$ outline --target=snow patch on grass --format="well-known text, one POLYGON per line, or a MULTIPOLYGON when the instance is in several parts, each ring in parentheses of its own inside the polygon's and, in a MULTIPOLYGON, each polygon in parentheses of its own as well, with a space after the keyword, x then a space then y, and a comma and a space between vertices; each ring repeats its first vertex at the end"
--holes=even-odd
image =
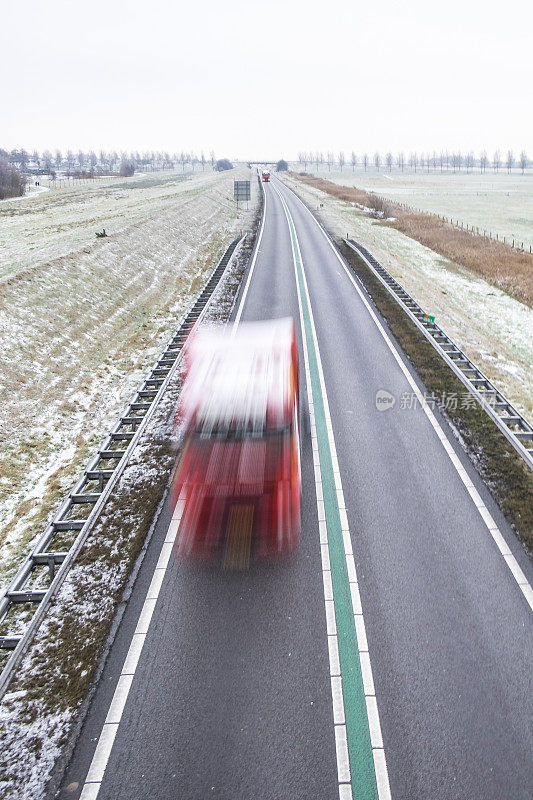
POLYGON ((338 236, 353 238, 365 246, 420 304, 427 313, 434 314, 438 324, 465 352, 468 356, 527 418, 533 419, 533 389, 531 379, 533 372, 533 310, 464 268, 450 261, 391 227, 372 221, 358 209, 316 189, 285 177, 286 181, 314 208, 318 210, 328 228, 338 236))

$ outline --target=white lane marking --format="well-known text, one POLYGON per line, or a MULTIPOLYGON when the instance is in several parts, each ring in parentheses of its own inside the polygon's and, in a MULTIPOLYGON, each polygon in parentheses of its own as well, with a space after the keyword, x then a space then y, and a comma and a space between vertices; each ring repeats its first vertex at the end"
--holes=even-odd
POLYGON ((323 569, 324 596, 326 600, 333 600, 333 592, 332 583, 331 572, 323 569))
POLYGON ((90 766, 85 783, 101 783, 103 778, 114 741, 118 727, 118 723, 104 723, 104 725, 98 741, 97 747, 90 766))
POLYGON ((363 614, 354 614, 354 618, 357 637, 359 652, 368 652, 368 644, 367 640, 366 631, 363 614))
POLYGON ((240 321, 243 311, 254 270, 262 239, 265 226, 267 198, 267 196, 261 181, 261 189, 263 193, 263 211, 260 230, 253 257, 250 267, 247 279, 236 316, 233 325, 233 331, 236 331, 240 321))
POLYGON ((137 634, 135 633, 132 638, 128 652, 123 667, 121 675, 129 674, 132 675, 135 673, 142 650, 146 636, 146 634, 137 634))
MULTIPOLYGON (((288 187, 315 223, 331 248, 357 292, 371 317, 421 405, 427 417, 438 436, 464 486, 468 492, 499 550, 503 551, 500 545, 504 537, 473 484, 455 452, 441 426, 396 349, 353 276, 322 226, 303 202, 294 191, 288 187)), ((531 610, 533 610, 533 591, 513 554, 503 554, 504 560, 515 578, 531 610)))
POLYGON ((374 765, 376 776, 378 791, 380 800, 391 800, 391 795, 387 767, 385 757, 384 750, 379 748, 374 748, 373 751, 374 765))
POLYGON ((333 676, 340 675, 340 661, 339 657, 337 635, 328 635, 328 645, 330 668, 330 675, 333 676))
MULTIPOLYGON (((96 800, 98 795, 125 706, 146 638, 152 617, 169 561, 175 534, 181 518, 174 513, 161 549, 158 561, 139 616, 137 623, 109 709, 99 737, 95 752, 85 780, 80 800, 96 800)), ((184 503, 181 494, 177 506, 182 514, 184 503)))
MULTIPOLYGON (((347 741, 346 725, 334 725, 337 761, 338 777, 339 782, 351 782, 347 741)), ((350 798, 351 796, 351 786, 350 788, 350 798)))
POLYGON ((325 600, 326 617, 327 631, 328 635, 336 635, 336 622, 335 615, 334 604, 333 600, 325 600))
POLYGON ((105 721, 106 724, 111 723, 119 724, 121 719, 133 678, 133 674, 121 674, 105 721))
POLYGON ((334 724, 336 725, 340 724, 344 725, 345 723, 344 704, 342 686, 342 679, 340 675, 336 676, 331 676, 331 685, 333 709, 334 724))
POLYGON ((360 652, 360 658, 364 690, 365 695, 375 695, 375 691, 371 666, 370 657, 368 652, 360 652))
POLYGON ((375 748, 383 748, 383 744, 381 732, 377 702, 375 695, 365 695, 365 699, 366 703, 372 747, 375 748))
MULTIPOLYGON (((370 731, 379 800, 390 800, 390 789, 382 738, 365 628, 358 588, 356 571, 337 455, 322 364, 310 298, 297 235, 294 227, 308 307, 324 409, 330 454, 337 495, 338 512, 340 518, 351 597, 356 592, 356 606, 352 605, 365 698, 372 696, 372 727, 370 731)), ((304 350, 304 359, 314 465, 321 552, 325 598, 326 614, 334 722, 338 711, 339 697, 335 695, 333 679, 340 675, 340 667, 334 605, 327 595, 331 579, 328 539, 324 502, 320 499, 322 487, 320 458, 316 429, 307 343, 299 284, 296 272, 296 261, 293 244, 293 256, 304 350)), ((353 800, 346 729, 346 725, 335 725, 336 749, 340 799, 353 800)), ((274 187, 281 201, 289 221, 290 212, 280 192, 274 187)))
POLYGON ((157 600, 157 598, 151 597, 146 597, 135 631, 136 634, 147 634, 157 600))
POLYGON ((352 791, 351 784, 339 783, 339 800, 352 800, 352 791))
POLYGON ((96 800, 99 792, 100 786, 100 782, 96 783, 85 783, 80 796, 80 800, 96 800))

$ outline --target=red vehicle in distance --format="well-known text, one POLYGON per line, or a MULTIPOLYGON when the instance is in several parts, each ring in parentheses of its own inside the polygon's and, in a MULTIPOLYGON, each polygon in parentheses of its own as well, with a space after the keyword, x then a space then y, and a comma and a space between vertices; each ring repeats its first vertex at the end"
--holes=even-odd
POLYGON ((225 569, 245 569, 251 561, 283 558, 295 553, 299 543, 301 478, 298 416, 298 359, 294 324, 291 318, 264 322, 242 323, 236 330, 213 328, 194 333, 185 347, 185 377, 177 413, 178 422, 184 432, 183 447, 173 489, 175 505, 173 520, 177 530, 175 549, 179 558, 220 563, 225 569))
POLYGON ((263 169, 262 172, 262 180, 265 182, 269 182, 270 180, 270 171, 265 169, 263 169))

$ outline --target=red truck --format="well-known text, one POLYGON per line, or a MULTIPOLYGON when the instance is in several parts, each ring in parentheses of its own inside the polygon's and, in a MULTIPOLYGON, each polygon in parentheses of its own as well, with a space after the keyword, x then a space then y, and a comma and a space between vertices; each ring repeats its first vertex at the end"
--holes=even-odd
POLYGON ((270 180, 270 171, 268 170, 263 169, 262 172, 262 180, 265 182, 269 182, 270 180))
POLYGON ((298 414, 298 357, 293 319, 288 318, 264 322, 242 323, 236 331, 217 328, 193 334, 184 353, 185 377, 177 413, 178 424, 184 432, 183 447, 173 489, 175 508, 173 519, 177 529, 175 550, 179 558, 220 563, 225 569, 245 569, 251 561, 283 558, 295 553, 299 543, 301 477, 298 414))

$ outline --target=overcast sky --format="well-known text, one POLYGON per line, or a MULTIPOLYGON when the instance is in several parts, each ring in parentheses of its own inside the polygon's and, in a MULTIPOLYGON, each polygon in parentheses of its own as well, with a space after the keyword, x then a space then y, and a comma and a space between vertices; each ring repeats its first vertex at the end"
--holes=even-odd
POLYGON ((443 4, 426 0, 363 2, 352 0, 285 0, 209 0, 184 2, 95 0, 87 4, 61 0, 26 0, 22 5, 11 0, 2 6, 2 45, 0 49, 0 147, 47 148, 190 151, 245 158, 293 158, 302 150, 374 152, 453 149, 487 151, 525 148, 533 158, 532 46, 533 3, 450 0, 443 4))

